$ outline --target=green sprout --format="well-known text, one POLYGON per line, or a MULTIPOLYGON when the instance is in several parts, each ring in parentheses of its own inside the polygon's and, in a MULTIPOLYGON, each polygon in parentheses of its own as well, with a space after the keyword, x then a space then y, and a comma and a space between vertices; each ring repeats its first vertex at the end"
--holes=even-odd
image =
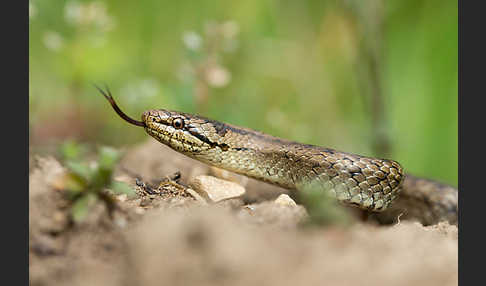
POLYGON ((103 190, 109 189, 116 194, 126 194, 130 196, 136 195, 134 191, 127 183, 114 181, 112 175, 116 164, 119 160, 121 156, 120 152, 110 147, 100 147, 98 151, 98 160, 92 164, 82 161, 81 156, 87 152, 85 147, 73 141, 69 141, 62 145, 60 150, 66 166, 69 170, 63 180, 63 188, 68 191, 67 196, 72 203, 71 212, 72 219, 76 222, 80 222, 84 219, 92 205, 99 200, 106 204, 110 217, 117 206, 112 196, 103 190))

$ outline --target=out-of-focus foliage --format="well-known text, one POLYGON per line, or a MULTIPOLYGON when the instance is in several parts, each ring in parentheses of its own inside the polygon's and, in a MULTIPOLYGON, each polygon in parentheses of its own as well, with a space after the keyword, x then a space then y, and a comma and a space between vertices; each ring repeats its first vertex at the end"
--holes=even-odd
POLYGON ((71 211, 71 215, 74 222, 78 222, 82 221, 89 211, 92 204, 99 200, 105 203, 110 213, 116 208, 115 201, 111 196, 104 192, 104 188, 109 188, 114 194, 125 194, 131 196, 135 195, 134 190, 124 182, 115 181, 111 178, 116 164, 121 156, 120 152, 113 148, 109 147, 100 147, 98 153, 98 160, 90 163, 86 162, 82 156, 83 150, 87 150, 86 146, 81 145, 73 141, 68 141, 60 145, 60 152, 63 158, 63 162, 69 171, 63 175, 55 182, 56 188, 65 190, 68 197, 72 202, 71 211))
POLYGON ((356 220, 347 209, 343 208, 336 200, 336 197, 329 190, 323 191, 322 186, 313 181, 309 185, 301 187, 297 193, 298 200, 305 208, 308 214, 308 216, 303 226, 316 226, 333 225, 348 226, 353 224, 356 220))
POLYGON ((91 83, 107 83, 120 106, 131 116, 138 118, 143 110, 158 107, 198 113, 220 120, 264 131, 277 136, 366 155, 386 156, 401 162, 407 171, 457 185, 457 127, 458 52, 457 47, 457 2, 433 0, 366 1, 354 0, 330 1, 255 1, 177 1, 155 0, 130 1, 51 1, 30 0, 29 10, 30 46, 29 100, 31 146, 40 146, 68 138, 72 138, 114 145, 132 144, 147 138, 142 129, 128 125, 117 116, 91 83))

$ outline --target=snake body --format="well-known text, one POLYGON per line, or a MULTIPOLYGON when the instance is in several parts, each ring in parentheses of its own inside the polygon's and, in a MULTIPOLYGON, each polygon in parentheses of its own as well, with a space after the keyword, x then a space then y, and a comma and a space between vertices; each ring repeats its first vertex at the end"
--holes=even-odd
MULTIPOLYGON (((402 191, 404 185, 412 185, 417 180, 410 176, 405 176, 403 169, 399 163, 393 160, 368 157, 317 146, 295 142, 279 138, 250 129, 224 123, 193 114, 161 109, 154 109, 143 112, 141 121, 131 119, 120 110, 109 93, 99 89, 110 102, 117 113, 129 123, 144 127, 147 133, 158 141, 177 151, 201 162, 286 188, 300 190, 310 186, 319 188, 335 197, 339 202, 373 212, 382 212, 389 209, 402 191)), ((412 192, 407 188, 403 193, 408 197, 419 197, 425 193, 425 198, 421 197, 421 201, 425 201, 439 209, 433 213, 439 213, 437 220, 441 220, 446 212, 450 217, 451 209, 457 220, 457 190, 448 190, 448 202, 444 198, 443 193, 418 191, 412 192)), ((445 220, 454 221, 447 216, 445 220)))
POLYGON ((160 142, 183 154, 208 164, 274 184, 290 189, 301 189, 311 185, 315 185, 335 196, 338 201, 372 211, 383 211, 398 195, 403 176, 402 167, 395 161, 361 156, 321 147, 294 142, 275 137, 252 130, 223 123, 195 115, 179 112, 158 109, 146 111, 142 116, 146 132, 160 142))

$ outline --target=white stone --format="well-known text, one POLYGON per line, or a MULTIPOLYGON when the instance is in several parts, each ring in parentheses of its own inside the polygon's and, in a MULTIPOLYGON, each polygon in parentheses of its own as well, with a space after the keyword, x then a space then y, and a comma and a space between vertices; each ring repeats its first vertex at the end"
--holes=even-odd
POLYGON ((297 205, 294 200, 293 200, 286 194, 282 194, 273 202, 276 204, 286 206, 297 206, 297 205))
POLYGON ((245 188, 240 185, 236 183, 224 180, 211 176, 204 175, 200 175, 195 177, 191 180, 190 185, 203 197, 213 202, 219 202, 223 200, 239 197, 245 193, 245 188))

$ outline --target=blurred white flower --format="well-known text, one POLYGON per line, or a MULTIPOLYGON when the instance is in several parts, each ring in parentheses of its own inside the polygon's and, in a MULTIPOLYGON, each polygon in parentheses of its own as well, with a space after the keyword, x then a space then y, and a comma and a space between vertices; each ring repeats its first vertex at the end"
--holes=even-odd
POLYGON ((46 48, 50 50, 56 52, 63 48, 64 41, 62 37, 59 33, 52 31, 48 31, 44 33, 43 38, 43 42, 46 48))
POLYGON ((149 78, 139 79, 132 81, 126 85, 121 89, 121 96, 125 98, 132 103, 143 102, 141 99, 148 97, 153 97, 159 94, 161 88, 159 84, 155 79, 149 78))
POLYGON ((82 14, 81 8, 81 4, 76 1, 70 1, 65 5, 64 10, 64 15, 66 22, 70 23, 71 24, 77 24, 77 23, 81 17, 81 12, 82 14))
POLYGON ((104 31, 108 31, 114 28, 114 21, 112 17, 108 15, 106 7, 104 3, 97 1, 86 3, 81 3, 77 1, 69 1, 66 5, 64 11, 64 15, 66 22, 72 25, 77 26, 95 25, 99 28, 104 31))
POLYGON ((231 79, 231 75, 229 71, 223 67, 219 66, 215 65, 217 66, 210 66, 206 71, 206 80, 209 85, 213 87, 223 87, 227 85, 230 81, 231 79))
POLYGON ((202 39, 200 35, 193 31, 188 31, 183 34, 183 41, 186 47, 190 50, 196 51, 199 50, 202 44, 202 39))
POLYGON ((192 31, 188 31, 183 34, 182 39, 186 47, 190 50, 196 51, 203 49, 205 53, 202 54, 202 58, 188 58, 180 67, 177 72, 177 77, 181 80, 185 82, 196 79, 200 86, 203 81, 206 87, 198 89, 203 93, 206 93, 207 86, 216 88, 220 88, 228 85, 231 80, 231 73, 222 63, 222 56, 224 52, 229 52, 234 51, 237 47, 237 35, 239 32, 239 27, 237 23, 233 21, 229 21, 220 23, 215 21, 210 20, 205 22, 204 27, 204 31, 202 34, 192 31))

